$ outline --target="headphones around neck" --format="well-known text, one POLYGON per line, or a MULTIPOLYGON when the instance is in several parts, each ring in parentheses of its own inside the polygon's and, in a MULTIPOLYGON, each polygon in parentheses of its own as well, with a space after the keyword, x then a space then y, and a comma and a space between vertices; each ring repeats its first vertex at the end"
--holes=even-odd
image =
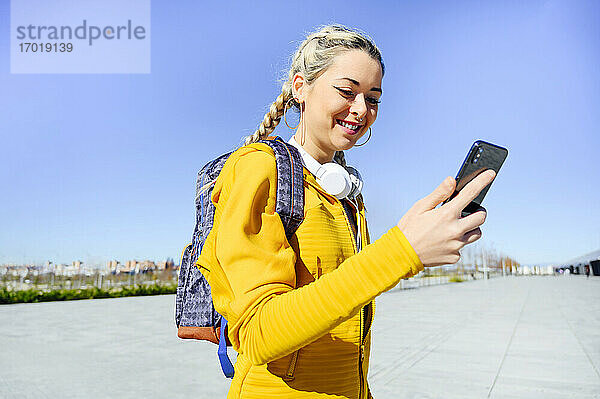
POLYGON ((329 162, 321 164, 310 155, 292 136, 288 143, 296 147, 301 155, 304 165, 315 177, 320 186, 329 194, 340 200, 346 198, 353 199, 360 194, 363 186, 363 182, 358 170, 350 166, 345 167, 335 162, 329 162))

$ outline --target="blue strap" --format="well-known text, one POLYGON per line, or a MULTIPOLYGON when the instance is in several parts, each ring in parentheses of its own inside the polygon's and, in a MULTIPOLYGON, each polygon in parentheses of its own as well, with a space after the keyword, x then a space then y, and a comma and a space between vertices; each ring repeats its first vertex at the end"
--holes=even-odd
POLYGON ((231 361, 228 356, 227 349, 227 345, 226 341, 225 332, 227 325, 227 320, 223 317, 221 317, 221 322, 219 343, 218 350, 218 356, 221 366, 222 370, 224 374, 227 378, 233 378, 234 374, 234 368, 231 361))

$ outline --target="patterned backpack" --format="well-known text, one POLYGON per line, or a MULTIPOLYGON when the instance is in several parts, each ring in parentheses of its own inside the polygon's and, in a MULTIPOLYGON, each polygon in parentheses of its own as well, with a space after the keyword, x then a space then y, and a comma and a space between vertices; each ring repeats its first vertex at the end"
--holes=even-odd
MULTIPOLYGON (((176 294, 175 321, 178 328, 178 338, 204 340, 218 344, 218 357, 225 377, 232 378, 234 373, 233 366, 227 354, 228 341, 226 331, 228 322, 214 308, 209 284, 195 264, 205 241, 212 228, 215 208, 211 200, 211 196, 214 185, 204 191, 201 190, 205 183, 216 179, 233 151, 222 155, 206 164, 198 173, 196 189, 196 221, 191 243, 183 250, 176 294)), ((258 141, 269 145, 275 153, 277 172, 277 186, 276 211, 282 219, 288 240, 293 235, 304 219, 304 194, 302 160, 297 148, 285 143, 280 137, 258 141)))

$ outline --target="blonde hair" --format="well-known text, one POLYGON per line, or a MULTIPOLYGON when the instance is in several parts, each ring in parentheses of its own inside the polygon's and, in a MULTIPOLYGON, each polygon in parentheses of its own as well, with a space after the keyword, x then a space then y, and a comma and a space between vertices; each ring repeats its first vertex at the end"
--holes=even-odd
MULTIPOLYGON (((268 111, 254 133, 244 138, 244 145, 251 144, 268 137, 280 122, 286 110, 286 106, 289 102, 293 108, 300 111, 300 105, 293 99, 292 88, 292 80, 296 73, 300 73, 304 76, 305 82, 309 85, 317 79, 333 62, 335 57, 346 51, 357 49, 365 52, 381 64, 382 76, 385 70, 381 52, 368 35, 341 25, 336 24, 323 26, 316 31, 308 35, 295 52, 291 59, 291 65, 287 75, 287 79, 283 82, 281 92, 270 106, 268 111)), ((334 157, 335 161, 345 167, 346 163, 343 151, 337 151, 334 157)), ((212 185, 214 181, 206 184, 201 188, 204 190, 212 185)))
MULTIPOLYGON (((301 106, 293 99, 292 88, 292 80, 296 73, 300 73, 304 76, 305 82, 309 85, 317 79, 333 62, 335 57, 346 51, 356 49, 364 51, 380 63, 383 74, 385 69, 380 51, 368 35, 341 25, 324 25, 318 30, 308 35, 300 45, 292 58, 286 81, 282 84, 282 91, 272 104, 254 133, 246 137, 244 141, 246 145, 266 138, 275 128, 279 123, 285 111, 286 103, 290 102, 291 106, 299 110, 301 106)), ((341 156, 336 154, 337 158, 344 159, 343 153, 341 156)))

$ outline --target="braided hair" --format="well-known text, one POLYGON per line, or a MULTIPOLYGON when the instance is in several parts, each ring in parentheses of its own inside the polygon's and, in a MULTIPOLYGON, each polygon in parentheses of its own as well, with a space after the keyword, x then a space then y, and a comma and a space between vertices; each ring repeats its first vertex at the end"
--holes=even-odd
MULTIPOLYGON (((283 82, 281 92, 270 106, 255 132, 244 138, 243 143, 247 145, 267 138, 281 121, 288 105, 299 112, 300 104, 293 98, 292 85, 292 80, 297 73, 301 73, 307 85, 315 81, 327 68, 333 64, 335 57, 346 51, 357 49, 365 52, 380 63, 383 74, 385 69, 381 53, 373 41, 368 35, 341 25, 335 24, 320 27, 317 31, 310 33, 297 49, 291 59, 291 65, 287 75, 287 79, 283 82)), ((334 155, 334 160, 345 167, 346 165, 344 154, 341 150, 334 155)), ((211 186, 215 181, 206 183, 201 189, 204 190, 211 186)))
POLYGON ((246 137, 244 141, 246 145, 266 138, 280 122, 285 110, 286 105, 290 102, 292 107, 299 111, 301 106, 292 98, 292 80, 298 72, 304 76, 305 82, 309 85, 321 75, 333 62, 335 57, 346 51, 356 49, 364 51, 380 63, 383 73, 385 69, 380 51, 369 36, 341 25, 326 25, 306 37, 292 57, 290 68, 287 75, 287 79, 282 86, 282 92, 272 104, 254 133, 246 137))

